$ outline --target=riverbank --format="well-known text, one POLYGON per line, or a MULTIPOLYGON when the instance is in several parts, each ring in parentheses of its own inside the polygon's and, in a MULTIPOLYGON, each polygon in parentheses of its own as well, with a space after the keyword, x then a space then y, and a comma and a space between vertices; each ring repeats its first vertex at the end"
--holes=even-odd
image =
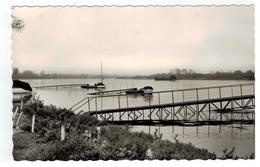
MULTIPOLYGON (((131 132, 131 129, 125 126, 111 126, 113 125, 100 126, 99 121, 94 117, 92 117, 87 114, 75 115, 64 109, 53 106, 45 106, 40 100, 34 100, 24 108, 24 116, 21 122, 20 127, 21 131, 14 133, 13 138, 14 147, 13 152, 14 160, 31 160, 29 161, 39 160, 120 160, 124 159, 131 160, 158 159, 162 160, 181 159, 186 159, 190 160, 195 159, 214 159, 218 158, 227 159, 235 159, 239 157, 233 157, 232 150, 223 152, 223 156, 219 157, 205 149, 201 149, 197 148, 191 144, 185 144, 178 140, 176 135, 174 143, 167 140, 162 140, 162 136, 157 131, 152 135, 141 132, 131 132), (61 124, 65 124, 66 137, 64 141, 60 141, 60 128, 61 124), (31 127, 30 122, 32 115, 36 115, 35 126, 35 133, 30 133, 31 127)), ((254 156, 249 157, 243 157, 246 158, 254 158, 254 156)))

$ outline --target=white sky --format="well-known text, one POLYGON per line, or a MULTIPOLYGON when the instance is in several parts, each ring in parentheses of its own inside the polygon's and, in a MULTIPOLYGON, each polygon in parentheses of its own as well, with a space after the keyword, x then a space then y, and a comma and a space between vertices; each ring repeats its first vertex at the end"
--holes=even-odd
POLYGON ((22 70, 27 70, 66 73, 99 73, 100 69, 100 61, 102 61, 105 74, 148 74, 162 72, 167 72, 171 69, 178 68, 188 68, 193 69, 198 72, 225 71, 254 69, 254 6, 225 6, 211 7, 201 6, 199 7, 82 7, 33 7, 29 8, 25 7, 16 7, 13 11, 13 15, 23 18, 25 23, 25 28, 22 33, 16 32, 13 33, 13 65, 22 70))

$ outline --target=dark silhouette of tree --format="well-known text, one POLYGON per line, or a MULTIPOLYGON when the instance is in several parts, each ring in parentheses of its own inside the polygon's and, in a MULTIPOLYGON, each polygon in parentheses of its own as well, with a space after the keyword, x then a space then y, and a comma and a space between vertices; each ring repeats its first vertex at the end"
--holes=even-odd
POLYGON ((12 14, 12 24, 11 25, 12 29, 18 32, 20 32, 24 29, 25 25, 25 24, 22 18, 20 18, 16 16, 13 16, 12 14))
POLYGON ((13 70, 12 78, 15 79, 19 79, 19 73, 20 75, 18 67, 14 67, 13 70))

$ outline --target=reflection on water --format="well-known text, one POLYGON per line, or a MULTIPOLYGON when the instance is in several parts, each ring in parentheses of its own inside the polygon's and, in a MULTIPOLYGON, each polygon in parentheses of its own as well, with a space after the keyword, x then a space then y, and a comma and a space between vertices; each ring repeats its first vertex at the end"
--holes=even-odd
MULTIPOLYGON (((222 125, 220 126, 201 126, 197 127, 163 126, 133 126, 132 131, 142 131, 153 134, 157 128, 163 135, 163 139, 174 141, 174 136, 177 135, 179 140, 186 143, 190 142, 196 146, 201 148, 205 148, 212 152, 214 152, 221 157, 222 151, 226 148, 231 149, 235 146, 235 154, 241 156, 248 156, 255 152, 255 138, 254 125, 222 125)), ((135 87, 140 88, 148 85, 153 87, 155 91, 171 90, 201 87, 227 85, 245 83, 249 81, 210 81, 200 80, 188 81, 184 80, 176 81, 165 81, 143 80, 119 79, 106 79, 105 82, 107 90, 131 88, 135 87)), ((52 104, 61 107, 69 108, 83 98, 89 93, 96 91, 92 89, 82 89, 79 87, 74 87, 72 88, 51 88, 34 90, 36 93, 45 104, 52 104)), ((49 85, 53 84, 76 83, 88 84, 99 82, 95 79, 91 79, 85 80, 81 79, 65 80, 54 79, 52 80, 27 80, 32 86, 49 85)), ((133 96, 129 96, 129 101, 127 102, 125 98, 119 99, 122 107, 128 103, 129 106, 141 105, 145 103, 150 103, 154 104, 158 103, 158 95, 148 96, 133 96)), ((102 99, 97 102, 99 109, 118 107, 118 103, 113 103, 113 101, 117 101, 117 99, 102 99)), ((203 89, 200 93, 200 98, 207 98, 209 95, 213 97, 218 97, 218 89, 208 92, 203 89)), ((223 89, 221 93, 223 97, 228 96, 231 92, 234 96, 239 94, 239 88, 234 88, 233 90, 229 89, 223 89)), ((195 94, 191 92, 183 95, 177 93, 174 95, 176 100, 184 98, 188 100, 192 99, 195 94)), ((166 94, 160 94, 160 101, 163 103, 167 103, 171 102, 171 97, 166 94)), ((246 91, 251 91, 252 90, 244 90, 246 94, 246 91)), ((83 110, 87 110, 87 108, 82 108, 83 110)), ((93 105, 89 107, 95 108, 93 105)))

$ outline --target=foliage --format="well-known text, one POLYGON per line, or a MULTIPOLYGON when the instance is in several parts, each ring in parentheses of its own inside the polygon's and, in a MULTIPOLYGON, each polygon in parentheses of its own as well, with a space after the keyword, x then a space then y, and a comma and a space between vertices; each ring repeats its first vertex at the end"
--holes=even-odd
MULTIPOLYGON (((76 115, 67 110, 50 105, 45 107, 40 99, 33 99, 24 109, 25 117, 30 118, 33 114, 36 115, 36 134, 25 132, 31 135, 14 135, 14 150, 13 152, 15 160, 69 160, 121 160, 125 159, 132 160, 157 159, 161 160, 180 159, 217 159, 216 155, 207 151, 206 149, 201 149, 194 147, 191 143, 187 144, 180 142, 177 138, 177 136, 174 137, 175 143, 167 140, 162 140, 162 135, 155 131, 154 135, 147 134, 143 132, 131 132, 127 126, 114 126, 110 125, 102 126, 100 130, 100 134, 95 136, 94 134, 97 134, 97 126, 100 125, 98 120, 94 117, 87 114, 76 115), (60 141, 60 126, 62 122, 66 125, 66 138, 64 141, 60 141), (88 136, 91 131, 92 135, 88 136)), ((228 151, 224 149, 222 159, 235 159, 233 155, 234 150, 228 151)), ((30 122, 25 129, 29 130, 30 122)), ((253 154, 250 158, 254 158, 253 154)))
MULTIPOLYGON (((46 106, 43 105, 43 102, 36 98, 37 99, 33 99, 27 104, 29 105, 24 106, 24 111, 25 119, 28 119, 27 120, 33 116, 31 115, 36 115, 35 124, 35 132, 46 138, 46 142, 48 141, 57 140, 59 139, 59 135, 60 127, 62 123, 66 124, 66 131, 68 132, 73 131, 77 131, 79 134, 84 132, 84 130, 94 125, 98 124, 97 118, 89 116, 88 114, 76 115, 70 111, 64 108, 58 108, 52 105, 46 106)), ((20 128, 26 131, 27 131, 31 130, 27 126, 31 126, 29 121, 27 121, 27 125, 21 126, 20 128)))
POLYGON ((222 158, 221 156, 220 159, 225 159, 223 160, 228 159, 235 159, 233 160, 242 159, 255 159, 255 156, 253 152, 249 157, 247 156, 243 158, 238 156, 234 155, 235 147, 234 147, 229 151, 228 149, 224 149, 223 152, 222 158))
POLYGON ((187 144, 183 143, 173 143, 167 140, 161 140, 153 145, 152 149, 154 152, 153 158, 156 159, 162 160, 164 159, 168 160, 175 159, 186 159, 190 160, 195 159, 216 159, 216 155, 207 151, 206 149, 201 149, 194 147, 191 143, 187 144))
POLYGON ((25 24, 22 18, 20 18, 16 16, 12 16, 12 22, 11 26, 13 30, 20 32, 24 29, 25 24))
MULTIPOLYGON (((145 79, 166 80, 194 80, 198 79, 211 80, 254 80, 255 78, 254 74, 255 75, 254 71, 250 70, 245 71, 243 72, 239 70, 237 70, 233 72, 220 72, 218 71, 214 73, 198 73, 190 69, 176 69, 175 71, 171 71, 168 73, 160 73, 148 75, 136 75, 132 76, 120 75, 108 75, 104 76, 107 78, 128 79, 145 79)), ((39 72, 41 73, 36 73, 30 70, 21 71, 16 67, 14 67, 13 72, 13 79, 74 79, 93 78, 97 78, 101 77, 99 75, 83 74, 64 74, 50 73, 46 73, 43 71, 39 72)))

